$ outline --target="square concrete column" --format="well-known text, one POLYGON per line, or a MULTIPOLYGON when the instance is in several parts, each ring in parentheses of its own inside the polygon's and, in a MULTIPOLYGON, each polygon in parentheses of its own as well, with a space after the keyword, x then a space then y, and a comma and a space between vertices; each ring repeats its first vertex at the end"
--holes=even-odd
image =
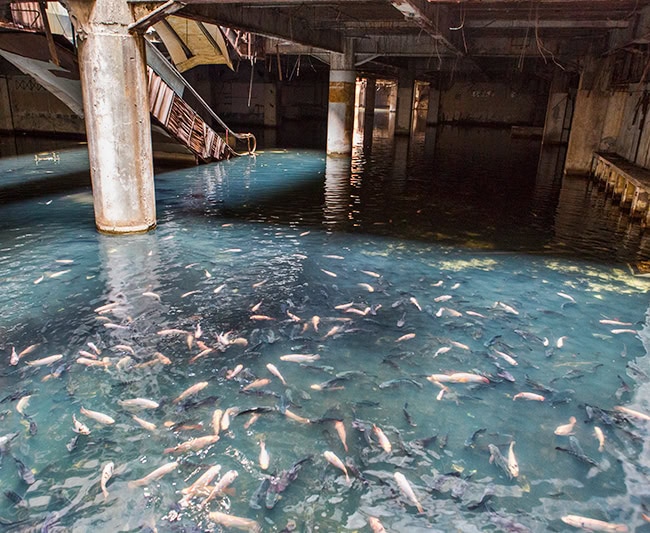
POLYGON ((372 130, 374 122, 375 105, 376 97, 376 79, 367 77, 365 87, 364 116, 364 135, 372 136, 372 130))
POLYGON ((440 102, 440 91, 437 83, 431 82, 429 86, 428 108, 426 121, 426 125, 437 125, 438 121, 438 114, 440 102))
POLYGON ((543 134, 543 143, 548 144, 557 144, 566 140, 562 138, 569 96, 568 87, 568 81, 566 73, 557 68, 553 73, 553 77, 549 91, 543 134))
POLYGON ((395 134, 410 134, 411 123, 413 111, 414 78, 408 74, 403 74, 398 81, 397 100, 397 113, 395 134))
POLYGON ((354 119, 356 73, 354 69, 354 57, 353 44, 351 40, 346 40, 344 53, 330 53, 330 62, 327 135, 327 155, 349 155, 352 151, 354 119))
POLYGON ((264 127, 274 128, 278 126, 278 102, 277 85, 273 82, 268 82, 264 84, 264 127))
POLYGON ((144 232, 155 227, 156 222, 149 103, 143 36, 129 33, 127 27, 134 20, 127 0, 68 0, 67 4, 76 32, 94 204, 96 226, 101 232, 114 233, 144 232))

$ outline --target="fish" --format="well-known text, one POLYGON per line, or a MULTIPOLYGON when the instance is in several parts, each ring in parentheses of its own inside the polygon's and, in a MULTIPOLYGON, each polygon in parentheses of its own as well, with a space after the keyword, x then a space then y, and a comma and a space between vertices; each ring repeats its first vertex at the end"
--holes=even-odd
POLYGON ((414 333, 410 333, 403 335, 394 341, 396 342, 396 343, 412 339, 416 337, 416 334, 414 333))
POLYGON ((407 383, 415 386, 422 389, 422 384, 412 379, 408 378, 398 378, 383 382, 378 385, 379 389, 385 389, 391 387, 397 386, 402 383, 407 383))
POLYGON ((118 344, 112 347, 113 349, 122 351, 132 354, 130 355, 135 355, 135 351, 131 346, 123 344, 118 344))
POLYGON ((466 447, 474 447, 477 437, 481 434, 486 432, 488 428, 479 428, 478 430, 474 431, 474 432, 471 436, 467 438, 463 445, 466 447))
POLYGON ((105 367, 112 366, 110 360, 104 360, 100 361, 83 357, 78 357, 75 362, 82 365, 92 367, 90 366, 105 367))
POLYGON ((90 431, 88 427, 82 423, 77 420, 74 414, 72 415, 73 425, 73 431, 80 434, 85 435, 90 435, 90 431))
POLYGON ((518 462, 515 455, 514 450, 515 441, 512 441, 509 446, 508 457, 508 468, 513 477, 518 477, 519 473, 519 467, 518 462))
POLYGON ((188 487, 181 489, 181 493, 185 496, 182 501, 186 502, 192 497, 201 491, 212 482, 212 481, 221 471, 222 466, 218 464, 210 467, 195 481, 188 487))
POLYGON ((517 310, 513 307, 509 305, 499 301, 498 301, 496 302, 495 303, 495 307, 499 307, 500 308, 506 312, 515 315, 519 315, 519 311, 517 310))
POLYGON ((287 310, 286 312, 288 317, 294 322, 301 322, 302 320, 301 318, 287 310))
POLYGON ((259 446, 260 444, 259 464, 261 469, 264 470, 268 469, 270 463, 270 459, 268 451, 266 449, 265 441, 260 439, 259 446))
POLYGON ((632 329, 612 329, 611 332, 613 334, 622 334, 624 333, 637 334, 640 332, 639 331, 632 329))
POLYGON ((145 291, 147 292, 143 292, 142 295, 148 297, 161 301, 161 297, 157 293, 149 291, 145 291))
POLYGON ((223 411, 220 409, 216 409, 213 413, 212 418, 211 425, 212 423, 213 433, 216 435, 218 435, 221 429, 221 420, 223 416, 223 411))
POLYGON ((442 295, 433 299, 434 302, 444 302, 452 299, 453 297, 450 295, 442 295))
POLYGON ((545 401, 545 397, 541 395, 535 393, 527 392, 522 392, 515 394, 513 397, 513 401, 516 400, 521 399, 535 401, 545 401))
POLYGON ((633 323, 618 321, 620 320, 603 319, 598 322, 605 325, 631 326, 633 325, 633 323))
POLYGON ((488 449, 490 453, 490 457, 489 462, 493 463, 501 469, 506 475, 508 479, 512 479, 513 475, 508 463, 505 457, 501 454, 500 450, 496 446, 492 444, 488 444, 488 449))
POLYGON ((371 277, 376 278, 380 278, 381 276, 381 274, 379 274, 373 271, 363 270, 361 270, 359 271, 371 277))
POLYGON ((184 391, 175 399, 174 399, 172 403, 176 404, 180 402, 186 398, 195 394, 206 388, 210 384, 206 381, 200 382, 195 384, 188 388, 184 391))
POLYGON ((150 473, 146 476, 137 480, 129 482, 129 486, 145 486, 152 482, 157 480, 161 478, 167 474, 172 472, 178 467, 179 463, 177 462, 170 462, 161 466, 150 473))
POLYGON ((301 363, 312 362, 316 361, 320 359, 320 354, 288 354, 280 357, 280 360, 287 362, 301 363))
POLYGON ((238 476, 238 472, 234 470, 230 470, 224 474, 220 480, 214 486, 207 498, 203 501, 202 506, 205 506, 209 502, 217 495, 225 490, 229 485, 233 483, 238 476))
POLYGON ((21 460, 14 456, 14 460, 20 476, 26 484, 31 485, 35 483, 35 477, 31 469, 24 464, 21 460))
POLYGON ((622 406, 613 406, 613 410, 623 413, 632 417, 647 421, 650 421, 650 416, 644 413, 622 406))
POLYGON ((574 427, 578 419, 571 415, 569 424, 560 425, 555 429, 554 434, 562 436, 567 436, 573 434, 574 427))
POLYGON ((257 321, 274 321, 275 319, 269 316, 265 315, 254 314, 254 315, 249 316, 250 320, 257 321))
POLYGON ((226 372, 226 376, 225 376, 228 380, 232 379, 240 373, 243 369, 244 368, 242 364, 238 364, 235 368, 226 372))
POLYGON ((107 425, 111 425, 115 423, 115 420, 111 417, 103 413, 86 409, 83 407, 80 408, 80 413, 102 424, 107 425))
POLYGON ((421 313, 422 309, 419 303, 415 297, 411 297, 410 296, 409 301, 412 305, 414 305, 421 313))
POLYGON ((218 441, 220 437, 217 435, 206 435, 208 436, 199 437, 186 441, 174 447, 167 448, 163 450, 163 454, 178 453, 184 453, 188 451, 198 451, 218 441))
POLYGON ((589 531, 601 531, 619 533, 625 533, 629 531, 628 527, 624 524, 618 524, 580 516, 578 515, 566 515, 560 518, 565 523, 571 526, 583 529, 589 531))
POLYGON ((345 451, 348 452, 348 447, 346 441, 346 432, 345 427, 342 421, 337 419, 334 423, 335 430, 336 430, 339 437, 343 445, 345 451))
POLYGON ((506 353, 499 350, 494 349, 494 352, 500 357, 513 366, 518 366, 518 363, 513 357, 506 353))
POLYGON ((480 313, 474 311, 469 310, 467 311, 464 312, 468 315, 480 318, 486 318, 486 316, 480 313))
POLYGON ((33 283, 34 284, 36 285, 41 283, 44 279, 45 278, 44 275, 41 275, 41 276, 34 280, 33 283))
POLYGON ((10 356, 10 360, 9 364, 12 366, 16 366, 18 363, 20 358, 15 349, 15 347, 12 347, 12 351, 10 356))
POLYGON ((262 531, 260 525, 252 519, 244 518, 226 514, 226 513, 215 511, 208 514, 209 519, 217 524, 224 526, 228 528, 233 528, 252 533, 259 533, 262 531))
POLYGON ((60 354, 54 355, 39 359, 33 361, 29 361, 24 364, 34 367, 50 365, 62 359, 64 355, 60 354))
POLYGON ((94 312, 98 314, 102 314, 114 309, 120 305, 121 305, 120 302, 114 302, 96 308, 95 307, 94 312))
POLYGON ((253 389, 258 389, 267 385, 272 382, 271 381, 271 380, 267 378, 260 378, 262 379, 257 379, 243 387, 241 391, 247 391, 253 389))
POLYGON ((433 358, 435 358, 442 354, 446 353, 451 350, 451 347, 444 346, 440 348, 434 353, 433 358))
POLYGON ((369 525, 373 532, 374 533, 386 533, 386 530, 378 518, 370 516, 367 519, 369 525))
POLYGON ((220 293, 226 286, 226 284, 223 284, 217 287, 213 290, 213 293, 216 294, 220 293))
POLYGON ((593 459, 585 454, 578 440, 573 436, 569 436, 569 449, 557 446, 555 448, 556 450, 561 451, 568 453, 572 455, 582 462, 594 466, 599 466, 597 462, 593 459))
POLYGON ((79 350, 79 355, 81 355, 83 357, 90 359, 97 360, 98 358, 96 354, 89 352, 85 350, 79 350))
POLYGON ((147 399, 143 398, 130 398, 132 399, 121 400, 117 400, 118 404, 128 409, 156 409, 159 407, 159 403, 152 400, 147 399))
POLYGON ((316 315, 311 318, 311 323, 315 331, 318 331, 318 326, 320 322, 320 317, 316 315))
POLYGON ((261 415, 259 415, 261 414, 256 412, 251 414, 250 418, 248 419, 244 425, 244 429, 248 429, 249 428, 259 419, 261 415))
POLYGON ((18 354, 18 358, 21 358, 28 354, 33 352, 39 345, 40 347, 40 343, 35 343, 37 344, 32 344, 30 345, 19 353, 18 354))
POLYGON ((605 441, 605 437, 603 432, 601 428, 597 426, 594 426, 594 434, 598 441, 599 442, 599 446, 598 451, 603 453, 604 449, 605 441))
POLYGON ((455 341, 449 341, 451 345, 461 349, 469 351, 471 351, 470 347, 462 343, 455 341))
POLYGON ((337 278, 337 274, 335 273, 321 268, 320 270, 327 275, 331 277, 337 278))
POLYGON ((323 453, 323 455, 328 462, 337 468, 343 471, 345 475, 346 481, 349 485, 350 480, 347 469, 343 463, 338 456, 331 451, 328 450, 323 453))
POLYGON ((398 486, 402 492, 411 502, 417 508, 419 513, 424 513, 424 509, 417 498, 410 484, 406 478, 403 474, 399 472, 394 472, 394 478, 398 486))
POLYGON ((164 329, 157 332, 157 335, 165 336, 170 335, 185 335, 189 333, 188 331, 175 328, 170 328, 172 329, 164 329))
POLYGON ((563 337, 558 338, 556 342, 556 347, 558 348, 562 348, 564 345, 565 340, 569 337, 566 336, 561 336, 563 337))
POLYGON ((300 423, 306 424, 310 424, 311 422, 312 421, 308 419, 300 416, 292 412, 288 409, 284 409, 284 415, 289 418, 300 423))
POLYGON ((368 292, 372 293, 375 291, 374 287, 367 283, 358 283, 357 285, 362 288, 366 289, 368 292))
POLYGON ((114 462, 109 462, 103 467, 100 480, 100 487, 105 499, 108 499, 109 494, 106 488, 106 485, 112 476, 114 471, 114 462))
POLYGON ((180 298, 183 299, 189 296, 196 294, 201 293, 201 290, 193 290, 191 291, 186 292, 182 294, 181 294, 180 298))
POLYGON ((340 304, 336 306, 335 307, 336 310, 342 310, 344 311, 350 308, 355 305, 354 302, 350 302, 345 304, 340 304))
POLYGON ((561 292, 557 292, 556 294, 561 297, 566 299, 570 302, 575 304, 576 302, 576 300, 571 296, 565 293, 561 292))
POLYGON ((268 280, 269 279, 265 279, 252 285, 252 288, 258 288, 266 284, 268 280))
POLYGON ((221 418, 220 423, 220 429, 223 431, 227 431, 229 428, 231 419, 230 416, 231 413, 236 414, 236 410, 234 408, 230 407, 230 408, 225 409, 221 418))
POLYGON ((249 310, 253 313, 257 313, 261 307, 263 300, 262 300, 250 308, 252 309, 249 310))
MULTIPOLYGON (((413 420, 410 414, 407 409, 408 409, 408 403, 407 401, 404 405, 403 409, 403 413, 406 420, 408 424, 412 427, 417 427, 417 424, 413 422, 413 420)), ((346 450, 347 452, 347 447, 346 450)))
POLYGON ((322 340, 326 339, 335 335, 341 330, 342 326, 338 325, 335 325, 323 336, 321 340, 322 340))
POLYGON ((23 416, 25 416, 24 411, 27 407, 29 403, 31 396, 32 395, 28 395, 24 396, 17 402, 16 407, 16 411, 23 416))
POLYGON ((157 426, 154 424, 136 416, 137 415, 132 415, 132 419, 142 427, 145 429, 149 431, 153 431, 157 429, 157 426))
POLYGON ((381 447, 385 453, 391 453, 392 447, 390 442, 383 431, 377 425, 373 424, 373 430, 378 440, 381 447))
POLYGON ((272 374, 280 379, 283 385, 287 385, 287 383, 285 379, 277 368, 276 366, 271 363, 267 363, 266 367, 269 371, 272 374))

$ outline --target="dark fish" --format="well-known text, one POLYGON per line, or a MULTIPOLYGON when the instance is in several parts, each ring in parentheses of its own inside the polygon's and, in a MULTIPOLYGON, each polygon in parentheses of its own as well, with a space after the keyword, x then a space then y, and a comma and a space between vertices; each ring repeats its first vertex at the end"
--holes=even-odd
POLYGON ((488 448, 490 452, 490 463, 494 463, 498 467, 505 473, 508 479, 512 479, 513 477, 512 473, 508 465, 507 459, 503 456, 499 449, 494 444, 489 444, 488 448))
POLYGON ((549 402, 554 406, 559 404, 568 403, 572 401, 575 391, 571 389, 560 391, 556 391, 552 393, 549 402))
POLYGON ((495 335, 485 342, 484 345, 486 348, 491 346, 499 340, 502 336, 502 335, 498 334, 500 335, 495 335))
POLYGON ((465 448, 466 447, 474 447, 477 437, 481 434, 485 432, 486 432, 487 428, 481 428, 477 430, 469 437, 468 437, 464 443, 465 448))
POLYGON ((33 484, 35 482, 35 478, 33 473, 21 460, 16 457, 13 457, 17 467, 19 473, 22 479, 29 485, 33 484))
POLYGON ((421 389, 423 385, 416 381, 412 379, 408 378, 398 378, 383 382, 377 386, 381 389, 398 386, 403 383, 407 384, 411 384, 421 389))
POLYGON ((412 427, 417 427, 417 424, 414 423, 410 414, 407 410, 408 406, 408 402, 407 404, 406 402, 403 408, 403 413, 408 424, 412 427))
POLYGON ((285 491, 289 486, 297 477, 303 463, 309 460, 311 460, 312 456, 308 456, 298 461, 288 470, 280 472, 277 476, 270 476, 269 481, 269 486, 266 493, 265 502, 266 509, 271 509, 276 505, 281 493, 285 491))
POLYGON ((350 457, 347 457, 345 463, 346 466, 349 472, 365 486, 369 486, 369 481, 363 475, 359 469, 354 463, 350 457))
POLYGON ((270 477, 265 477, 252 495, 249 501, 249 506, 253 509, 258 510, 262 508, 262 505, 266 497, 267 492, 270 486, 270 477))
POLYGON ((1 403, 3 403, 7 401, 16 401, 20 399, 25 396, 31 395, 35 392, 33 390, 29 390, 23 389, 4 397, 0 402, 1 403))
POLYGON ((239 393, 242 394, 261 396, 269 396, 274 397, 280 399, 281 395, 272 391, 265 389, 250 389, 248 390, 240 390, 239 393))
POLYGON ((78 442, 79 436, 77 435, 78 436, 74 436, 66 445, 66 447, 69 452, 72 452, 76 447, 78 442))
POLYGON ((448 434, 445 434, 444 436, 439 439, 439 447, 440 449, 444 449, 447 445, 448 439, 448 434))
POLYGON ((34 421, 30 421, 29 426, 29 432, 32 436, 36 435, 38 431, 38 427, 36 423, 34 421))
POLYGON ((587 404, 584 405, 587 416, 587 420, 590 421, 595 419, 602 423, 606 425, 614 425, 616 421, 614 413, 609 412, 598 407, 587 404))
POLYGON ((4 491, 4 495, 13 503, 17 505, 23 502, 23 498, 13 490, 6 490, 8 491, 4 491))
POLYGON ((518 329, 514 329, 514 332, 526 340, 536 342, 542 345, 545 344, 543 340, 537 336, 531 333, 524 330, 518 329))
POLYGON ((598 467, 598 463, 593 459, 585 454, 578 440, 573 436, 569 436, 569 449, 563 448, 558 446, 554 448, 559 451, 562 451, 568 453, 572 455, 582 462, 598 467))
POLYGON ((536 390, 550 394, 558 391, 533 380, 532 380, 526 373, 525 378, 525 383, 536 390))
POLYGON ((212 395, 200 400, 189 399, 185 401, 177 406, 176 411, 179 412, 186 410, 199 408, 215 404, 221 397, 212 395))
POLYGON ((438 437, 437 435, 433 435, 433 436, 415 440, 414 442, 420 446, 424 448, 428 448, 430 446, 434 445, 436 442, 438 437))

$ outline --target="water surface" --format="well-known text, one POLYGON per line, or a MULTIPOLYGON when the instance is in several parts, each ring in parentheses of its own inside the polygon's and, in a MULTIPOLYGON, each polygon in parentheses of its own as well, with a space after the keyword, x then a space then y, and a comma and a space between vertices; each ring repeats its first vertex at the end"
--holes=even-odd
POLYGON ((0 494, 0 516, 7 530, 219 531, 207 513, 218 510, 255 520, 264 531, 283 531, 294 522, 298 531, 369 531, 367 516, 379 517, 388 531, 566 531, 560 517, 572 513, 642 529, 648 501, 648 422, 609 413, 618 404, 649 413, 646 319, 648 281, 631 275, 627 262, 649 259, 648 237, 584 179, 559 179, 557 153, 539 155, 536 141, 511 139, 507 130, 444 128, 417 133, 410 144, 379 129, 372 139, 359 137, 354 159, 330 159, 314 149, 266 150, 254 157, 156 174, 158 229, 144 236, 110 237, 95 232, 84 147, 57 150, 59 161, 34 160, 34 152, 2 159, 0 191, 0 369, 2 434, 19 433, 3 456, 0 485, 24 499, 19 505, 0 494), (239 473, 231 488, 202 507, 200 495, 187 508, 179 506, 180 491, 214 463, 239 473), (211 433, 214 409, 261 410, 260 418, 246 429, 251 413, 237 415, 219 441, 199 451, 165 455, 165 449, 211 433), (297 476, 271 510, 253 495, 268 474, 280 474, 308 456, 297 476), (490 460, 490 443, 506 455, 512 441, 521 473, 514 480, 490 460), (593 465, 557 448, 569 449, 569 438, 553 432, 575 416, 574 434, 593 465), (431 383, 426 376, 460 372, 486 377, 488 384, 431 383), (177 458, 178 469, 143 488, 128 483, 177 458), (363 477, 350 480, 322 457, 327 449, 357 467, 363 477), (133 413, 117 402, 138 396, 161 403, 157 409, 133 413), (393 480, 395 471, 406 475, 425 512, 420 513, 393 480), (95 344, 107 368, 77 364, 80 350, 92 353, 95 344), (105 499, 99 487, 100 469, 111 460, 116 468, 105 499), (91 429, 70 452, 73 414, 91 429), (111 415, 116 423, 107 427, 80 414, 81 406, 111 415), (320 359, 304 365, 281 360, 287 354, 318 354, 320 359), (202 381, 209 385, 186 401, 173 403, 183 390, 202 381), (29 367, 27 363, 57 353, 64 357, 53 366, 29 367), (270 468, 263 472, 258 463, 260 439, 270 452, 270 468), (18 351, 39 344, 15 366, 8 365, 13 346, 18 351), (33 470, 35 483, 25 483, 12 456, 33 470), (382 429, 393 447, 389 454, 381 448, 372 425, 382 429), (257 377, 272 380, 257 393, 241 391, 257 377), (544 402, 512 399, 523 391, 544 395, 544 402), (347 434, 347 453, 335 429, 335 420, 342 420, 347 434), (23 416, 16 411, 18 396, 32 394, 23 416), (132 419, 134 413, 158 426, 149 432, 132 419), (593 428, 602 427, 606 441, 601 452, 593 428), (287 385, 267 370, 268 362, 279 368, 287 385), (245 368, 234 380, 225 375, 239 363, 245 368), (101 315, 95 310, 111 302, 117 305, 101 315), (289 419, 286 409, 312 423, 289 419), (186 333, 161 335, 168 328, 186 333), (213 350, 191 362, 207 346, 213 350))

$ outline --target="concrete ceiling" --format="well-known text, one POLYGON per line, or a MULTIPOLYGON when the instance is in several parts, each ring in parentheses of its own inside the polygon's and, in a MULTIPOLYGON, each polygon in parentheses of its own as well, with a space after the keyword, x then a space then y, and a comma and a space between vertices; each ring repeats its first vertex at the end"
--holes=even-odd
POLYGON ((456 0, 452 2, 444 0, 251 0, 244 2, 237 0, 183 0, 185 6, 175 14, 260 34, 275 39, 271 42, 273 49, 282 53, 304 53, 323 51, 342 52, 346 39, 353 39, 358 62, 384 60, 395 63, 396 58, 435 58, 442 71, 452 57, 456 69, 460 63, 470 70, 484 59, 506 58, 511 61, 534 57, 546 63, 553 63, 569 70, 576 69, 581 58, 588 54, 599 55, 650 33, 649 0, 456 0))

